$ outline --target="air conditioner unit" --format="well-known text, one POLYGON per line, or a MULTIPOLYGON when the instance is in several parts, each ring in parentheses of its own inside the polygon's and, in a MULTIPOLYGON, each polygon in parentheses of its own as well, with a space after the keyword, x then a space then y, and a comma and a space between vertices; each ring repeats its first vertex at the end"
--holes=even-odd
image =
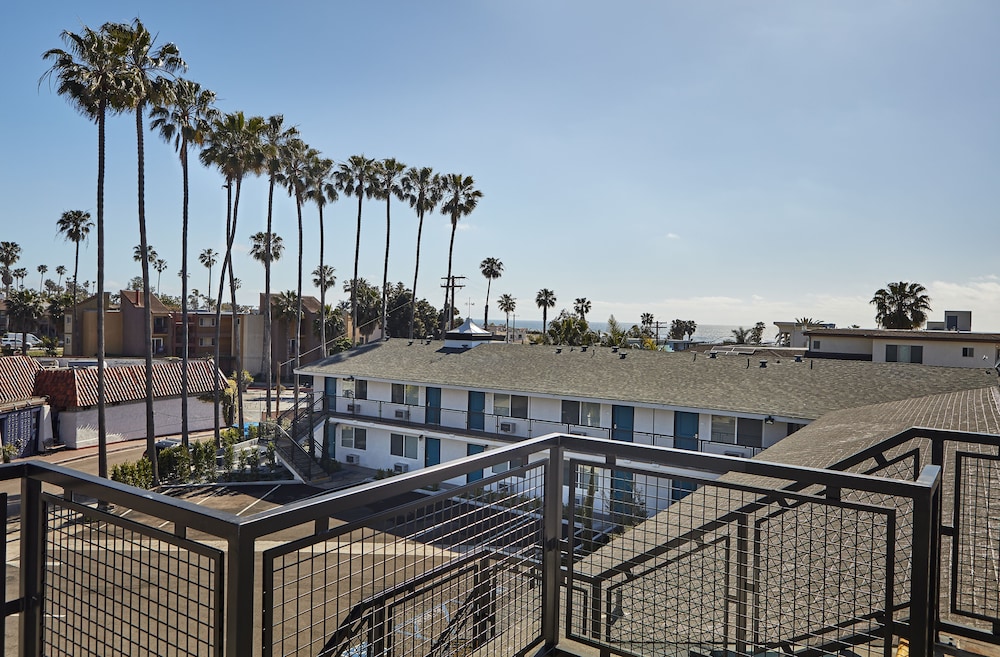
POLYGON ((358 465, 360 462, 360 456, 356 454, 348 454, 346 457, 346 462, 350 465, 358 465))
POLYGON ((500 422, 500 431, 508 433, 515 431, 516 427, 516 423, 510 422, 500 422))
POLYGON ((355 413, 360 412, 360 404, 359 404, 353 403, 355 404, 348 404, 347 407, 347 412, 355 413))
POLYGON ((409 465, 405 463, 395 463, 393 468, 395 473, 404 473, 408 472, 409 465))
POLYGON ((410 411, 403 409, 396 409, 394 415, 396 419, 409 419, 410 415, 410 411))
POLYGON ((588 435, 586 431, 580 430, 572 430, 569 432, 571 435, 575 435, 586 436, 588 435))

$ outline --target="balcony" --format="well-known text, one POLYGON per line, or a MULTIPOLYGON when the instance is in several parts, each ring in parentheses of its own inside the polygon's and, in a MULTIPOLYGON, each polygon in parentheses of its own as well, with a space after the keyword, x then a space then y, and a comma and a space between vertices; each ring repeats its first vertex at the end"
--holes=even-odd
POLYGON ((705 656, 894 654, 901 639, 914 655, 931 655, 939 632, 998 644, 996 522, 992 488, 1000 478, 1000 437, 914 429, 823 470, 571 435, 553 435, 526 440, 460 460, 242 517, 32 461, 0 467, 0 478, 21 481, 20 517, 8 519, 8 564, 19 551, 17 597, 5 600, 5 617, 18 616, 20 655, 94 654, 399 656, 567 654, 705 656), (698 474, 663 478, 664 467, 698 474))

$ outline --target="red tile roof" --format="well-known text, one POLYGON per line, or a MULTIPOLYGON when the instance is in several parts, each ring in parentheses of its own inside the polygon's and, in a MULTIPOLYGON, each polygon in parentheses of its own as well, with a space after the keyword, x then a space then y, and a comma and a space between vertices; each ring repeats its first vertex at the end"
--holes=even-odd
POLYGON ((0 402, 18 401, 31 398, 36 374, 41 369, 37 362, 32 358, 21 356, 0 357, 0 402))
MULTIPOLYGON (((50 404, 57 407, 74 408, 94 406, 98 400, 97 368, 40 370, 35 377, 35 394, 49 396, 50 404)), ((106 368, 105 382, 106 386, 106 404, 118 403, 145 399, 145 364, 106 368)), ((180 396, 182 391, 181 384, 182 363, 178 361, 153 363, 153 394, 154 398, 180 396)), ((211 392, 214 388, 213 364, 209 361, 191 360, 188 369, 188 395, 196 395, 211 392)), ((225 386, 226 377, 220 372, 220 379, 225 386)))

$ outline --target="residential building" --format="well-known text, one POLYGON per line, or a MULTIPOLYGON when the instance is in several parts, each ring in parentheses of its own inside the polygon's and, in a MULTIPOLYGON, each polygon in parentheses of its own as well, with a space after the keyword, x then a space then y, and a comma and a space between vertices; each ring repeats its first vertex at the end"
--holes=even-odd
POLYGON ((16 457, 31 456, 47 448, 52 443, 52 422, 50 408, 44 396, 37 394, 33 391, 35 376, 42 369, 35 359, 22 356, 0 357, 0 437, 3 445, 16 445, 16 457))
POLYGON ((866 360, 879 363, 886 362, 912 363, 937 366, 988 369, 994 368, 1000 361, 1000 333, 980 333, 933 330, 862 329, 812 329, 805 332, 810 345, 805 355, 809 358, 866 360))
MULTIPOLYGON (((134 290, 120 290, 119 316, 121 321, 122 345, 122 356, 141 356, 146 353, 144 324, 146 319, 143 292, 134 290)), ((172 313, 155 295, 150 294, 150 305, 152 320, 152 331, 151 336, 154 356, 160 357, 170 355, 170 348, 174 341, 172 313)))

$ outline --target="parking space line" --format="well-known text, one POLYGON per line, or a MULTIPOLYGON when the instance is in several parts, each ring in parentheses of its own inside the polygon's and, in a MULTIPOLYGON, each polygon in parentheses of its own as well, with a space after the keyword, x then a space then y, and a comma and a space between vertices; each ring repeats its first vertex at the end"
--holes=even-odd
POLYGON ((266 498, 272 493, 281 487, 281 484, 275 486, 264 495, 254 501, 247 506, 236 514, 238 516, 242 515, 251 508, 259 502, 266 498))

